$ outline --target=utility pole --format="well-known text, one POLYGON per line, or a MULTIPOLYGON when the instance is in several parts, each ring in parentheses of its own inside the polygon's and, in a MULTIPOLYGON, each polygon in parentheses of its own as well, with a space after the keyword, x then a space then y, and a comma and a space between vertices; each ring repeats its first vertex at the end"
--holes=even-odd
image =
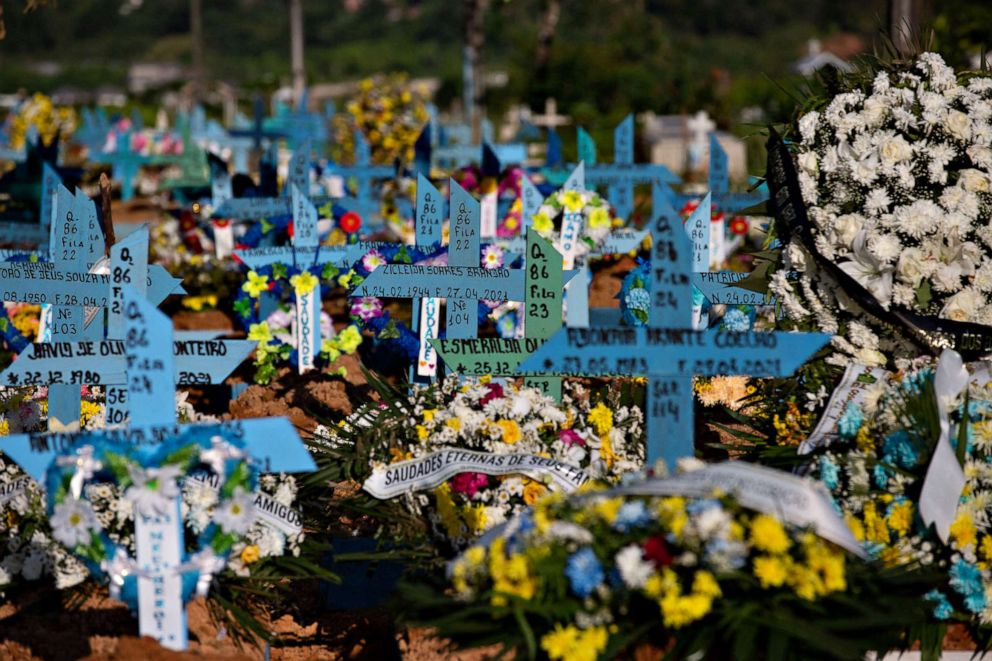
POLYGON ((304 59, 304 42, 303 21, 302 0, 289 0, 289 17, 291 37, 291 64, 293 84, 294 102, 299 103, 305 93, 306 81, 304 59))
POLYGON ((481 53, 485 41, 484 28, 484 19, 490 0, 463 0, 463 6, 465 12, 463 38, 463 102, 465 117, 472 130, 472 142, 477 145, 481 140, 481 131, 485 86, 482 74, 481 53))
POLYGON ((202 11, 202 0, 190 0, 190 26, 192 43, 191 47, 193 64, 193 86, 192 99, 194 104, 201 100, 206 91, 204 57, 202 11))

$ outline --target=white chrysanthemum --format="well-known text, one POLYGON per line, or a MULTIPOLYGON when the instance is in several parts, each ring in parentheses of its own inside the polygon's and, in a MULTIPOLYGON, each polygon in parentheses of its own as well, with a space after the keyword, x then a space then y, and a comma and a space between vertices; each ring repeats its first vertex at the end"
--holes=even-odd
POLYGON ((643 559, 643 551, 639 545, 633 543, 623 548, 616 554, 615 559, 618 572, 625 585, 632 589, 641 589, 654 572, 653 564, 643 559))

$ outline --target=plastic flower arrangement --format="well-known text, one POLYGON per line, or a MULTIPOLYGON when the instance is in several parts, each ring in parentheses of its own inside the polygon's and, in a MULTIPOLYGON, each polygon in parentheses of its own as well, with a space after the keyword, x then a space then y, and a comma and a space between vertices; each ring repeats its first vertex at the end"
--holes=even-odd
MULTIPOLYGON (((331 264, 319 265, 304 269, 278 263, 256 270, 249 271, 234 304, 236 317, 247 331, 247 338, 258 343, 255 355, 255 383, 268 384, 276 375, 280 365, 296 363, 296 337, 292 330, 295 317, 295 295, 298 290, 302 292, 341 284, 338 269, 331 264), (280 303, 262 320, 260 297, 265 292, 271 293, 280 303)), ((357 326, 349 325, 334 335, 332 317, 322 310, 320 321, 322 343, 316 365, 321 367, 333 364, 342 354, 354 354, 363 339, 357 326)))
POLYGON ((426 89, 409 81, 405 74, 394 73, 365 79, 360 82, 356 94, 345 103, 344 112, 336 114, 332 121, 335 140, 334 160, 338 162, 351 162, 354 154, 354 128, 360 130, 368 141, 371 151, 372 163, 391 165, 396 158, 412 163, 415 142, 428 118, 427 103, 429 99, 426 89))
POLYGON ((44 145, 50 145, 58 134, 61 141, 66 141, 76 129, 77 123, 76 112, 70 107, 55 106, 49 97, 41 93, 36 93, 19 105, 10 119, 7 138, 11 148, 20 149, 25 145, 29 129, 34 128, 44 145))
POLYGON ((864 311, 856 299, 874 300, 887 311, 905 311, 924 317, 992 324, 992 232, 988 229, 992 213, 992 125, 991 120, 992 78, 985 74, 953 72, 936 53, 924 53, 914 61, 889 64, 867 76, 862 73, 844 80, 844 92, 818 101, 798 119, 795 156, 803 200, 808 208, 813 245, 808 245, 794 231, 769 282, 790 324, 834 334, 835 364, 844 364, 852 357, 865 365, 883 365, 908 348, 907 337, 864 311), (859 292, 845 291, 838 280, 824 270, 824 262, 833 262, 857 284, 859 292))
MULTIPOLYGON (((499 645, 520 657, 557 660, 635 658, 635 649, 649 646, 666 658, 863 658, 865 650, 898 642, 899 630, 890 623, 878 626, 872 603, 854 603, 853 594, 868 595, 863 586, 884 580, 871 574, 866 563, 813 533, 769 514, 745 509, 732 496, 690 497, 650 494, 653 481, 632 480, 619 493, 591 483, 570 496, 556 494, 543 499, 484 540, 466 549, 449 567, 448 580, 435 587, 422 582, 405 588, 416 622, 437 627, 439 634, 468 646, 499 645), (875 628, 837 634, 858 617, 876 620, 875 628), (786 621, 804 622, 796 630, 782 624, 786 621)), ((897 598, 908 604, 907 622, 923 611, 903 589, 897 598)))
MULTIPOLYGON (((877 381, 860 403, 849 402, 838 422, 836 439, 807 459, 817 477, 829 489, 852 530, 870 553, 889 565, 908 564, 942 572, 942 584, 925 595, 935 621, 942 623, 954 621, 967 623, 973 639, 986 649, 992 640, 992 603, 987 595, 992 594, 992 532, 989 528, 992 499, 992 392, 987 371, 977 371, 960 394, 938 397, 935 385, 934 366, 928 358, 903 365, 904 370, 877 381), (921 492, 941 433, 938 406, 944 406, 950 422, 949 440, 966 479, 954 517, 943 540, 933 526, 925 524, 921 512, 921 492)), ((948 483, 941 488, 958 489, 948 483)))
POLYGON ((613 227, 622 225, 623 221, 613 216, 609 202, 593 191, 559 190, 547 198, 532 217, 531 226, 544 237, 552 241, 555 248, 564 255, 563 242, 574 242, 574 256, 578 257, 586 254, 603 243, 613 227), (562 227, 566 214, 582 214, 581 224, 574 237, 562 237, 562 227))
MULTIPOLYGON (((644 457, 643 412, 636 406, 621 405, 616 392, 596 397, 578 383, 566 383, 561 405, 543 395, 539 389, 494 383, 489 379, 467 380, 451 377, 435 384, 415 387, 411 394, 390 393, 391 405, 362 411, 363 424, 349 423, 331 430, 323 442, 328 448, 368 448, 368 463, 365 475, 380 473, 396 462, 420 458, 448 449, 474 450, 492 455, 536 455, 582 470, 590 477, 615 482, 624 474, 640 469, 644 457)), ((545 474, 524 472, 493 475, 476 472, 459 472, 429 489, 399 495, 409 512, 427 521, 436 539, 458 549, 559 487, 545 474)))

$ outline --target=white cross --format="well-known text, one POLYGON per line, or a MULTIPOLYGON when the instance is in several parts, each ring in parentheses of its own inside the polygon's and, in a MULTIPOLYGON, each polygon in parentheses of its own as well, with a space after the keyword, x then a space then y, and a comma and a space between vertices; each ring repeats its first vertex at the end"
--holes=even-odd
POLYGON ((544 114, 533 115, 530 120, 533 125, 545 128, 554 128, 567 125, 571 123, 571 118, 565 115, 559 115, 557 112, 557 106, 555 98, 547 98, 545 102, 545 109, 544 114))
POLYGON ((691 134, 691 141, 694 146, 697 145, 704 150, 708 142, 708 134, 717 127, 709 117, 706 111, 701 110, 687 121, 687 126, 691 134))

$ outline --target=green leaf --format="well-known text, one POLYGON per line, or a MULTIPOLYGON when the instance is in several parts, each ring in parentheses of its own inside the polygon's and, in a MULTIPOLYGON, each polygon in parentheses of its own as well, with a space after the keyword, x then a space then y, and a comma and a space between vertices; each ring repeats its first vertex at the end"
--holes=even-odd
POLYGON ((932 300, 932 293, 929 280, 924 279, 916 290, 916 300, 918 307, 923 309, 927 308, 932 300))
POLYGON ((287 272, 287 266, 284 264, 278 262, 272 265, 273 279, 277 280, 286 278, 287 272))

